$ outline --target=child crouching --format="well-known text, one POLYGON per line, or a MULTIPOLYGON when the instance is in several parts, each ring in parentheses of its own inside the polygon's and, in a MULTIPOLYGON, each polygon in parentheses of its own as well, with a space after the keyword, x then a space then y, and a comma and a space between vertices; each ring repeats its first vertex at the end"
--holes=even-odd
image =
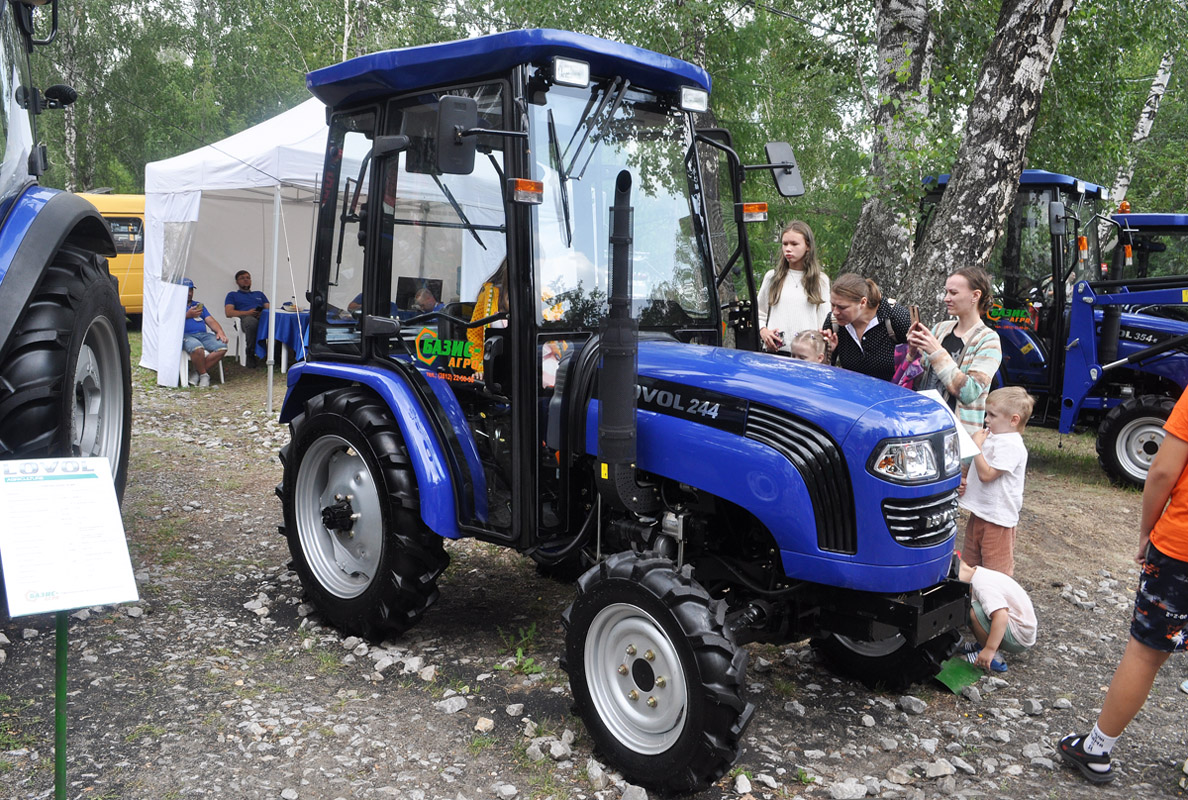
POLYGON ((1034 399, 1020 387, 1007 387, 990 392, 986 402, 985 428, 971 436, 983 450, 975 456, 968 472, 967 485, 958 505, 970 512, 962 550, 964 561, 972 566, 983 566, 1011 576, 1014 570, 1014 544, 1023 495, 1027 456, 1022 434, 1034 406, 1034 399))

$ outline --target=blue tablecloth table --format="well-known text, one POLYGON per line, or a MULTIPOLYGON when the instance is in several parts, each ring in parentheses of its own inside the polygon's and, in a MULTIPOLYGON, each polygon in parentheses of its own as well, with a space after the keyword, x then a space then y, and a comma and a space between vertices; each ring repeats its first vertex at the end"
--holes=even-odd
MULTIPOLYGON (((289 351, 293 352, 295 362, 305 359, 305 349, 308 339, 308 329, 310 314, 306 312, 294 312, 270 309, 268 313, 274 314, 276 320, 275 333, 276 341, 284 344, 287 348, 282 351, 281 373, 287 372, 289 351)), ((262 358, 266 357, 269 328, 268 315, 262 313, 257 331, 256 356, 262 358)))

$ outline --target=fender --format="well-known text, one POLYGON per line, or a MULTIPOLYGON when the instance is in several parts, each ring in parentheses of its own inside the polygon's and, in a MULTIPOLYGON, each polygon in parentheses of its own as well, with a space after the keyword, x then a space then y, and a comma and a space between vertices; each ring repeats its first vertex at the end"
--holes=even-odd
POLYGON ((0 349, 8 341, 14 327, 51 261, 63 244, 69 243, 103 256, 115 256, 115 247, 107 224, 91 204, 75 195, 31 184, 16 197, 0 225, 0 298, 0 349))
MULTIPOLYGON (((309 397, 339 386, 361 383, 375 392, 390 408, 404 438, 417 481, 422 521, 434 532, 446 538, 456 539, 462 536, 458 523, 457 485, 446 451, 420 398, 404 377, 394 371, 380 371, 338 363, 304 362, 293 366, 288 373, 288 391, 278 421, 288 422, 298 415, 309 397)), ((481 469, 470 471, 475 481, 475 498, 482 497, 481 505, 476 502, 475 513, 483 519, 486 515, 486 493, 481 469)), ((459 436, 468 466, 472 465, 473 440, 459 436)), ((473 455, 473 464, 477 465, 477 451, 473 455)), ((455 416, 444 409, 447 419, 455 416)), ((435 390, 434 395, 440 400, 442 394, 435 390)))

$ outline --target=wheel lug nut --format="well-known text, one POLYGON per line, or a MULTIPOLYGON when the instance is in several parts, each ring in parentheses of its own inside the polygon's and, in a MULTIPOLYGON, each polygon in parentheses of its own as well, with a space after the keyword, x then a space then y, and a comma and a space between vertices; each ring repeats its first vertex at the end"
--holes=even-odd
POLYGON ((628 645, 626 648, 626 653, 631 656, 635 655, 637 651, 634 645, 628 645))
POLYGON ((656 708, 658 704, 657 700, 654 696, 650 696, 645 703, 651 708, 656 708))
POLYGON ((644 657, 647 661, 652 661, 655 659, 655 655, 653 651, 649 649, 645 652, 644 657))
POLYGON ((632 701, 637 701, 639 697, 638 691, 633 689, 628 692, 627 697, 632 701))
POLYGON ((657 676, 655 680, 655 685, 660 688, 665 688, 667 682, 665 677, 661 676, 657 676))
POLYGON ((621 664, 617 670, 620 675, 627 675, 629 671, 627 666, 625 664, 621 664))
POLYGON ((344 497, 341 493, 336 493, 334 496, 336 501, 341 501, 345 498, 344 497))

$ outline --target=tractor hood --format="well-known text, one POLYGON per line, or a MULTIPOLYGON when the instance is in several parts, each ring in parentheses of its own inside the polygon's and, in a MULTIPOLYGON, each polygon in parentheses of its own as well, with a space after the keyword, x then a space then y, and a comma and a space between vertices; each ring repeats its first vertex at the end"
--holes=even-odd
POLYGON ((812 364, 769 354, 658 341, 644 340, 639 342, 637 402, 639 409, 696 418, 707 416, 704 412, 719 403, 717 420, 728 414, 743 419, 752 403, 796 416, 821 428, 841 444, 850 435, 877 431, 880 438, 930 434, 956 426, 950 413, 936 402, 890 383, 836 367, 812 364), (679 398, 673 387, 688 387, 679 398))

